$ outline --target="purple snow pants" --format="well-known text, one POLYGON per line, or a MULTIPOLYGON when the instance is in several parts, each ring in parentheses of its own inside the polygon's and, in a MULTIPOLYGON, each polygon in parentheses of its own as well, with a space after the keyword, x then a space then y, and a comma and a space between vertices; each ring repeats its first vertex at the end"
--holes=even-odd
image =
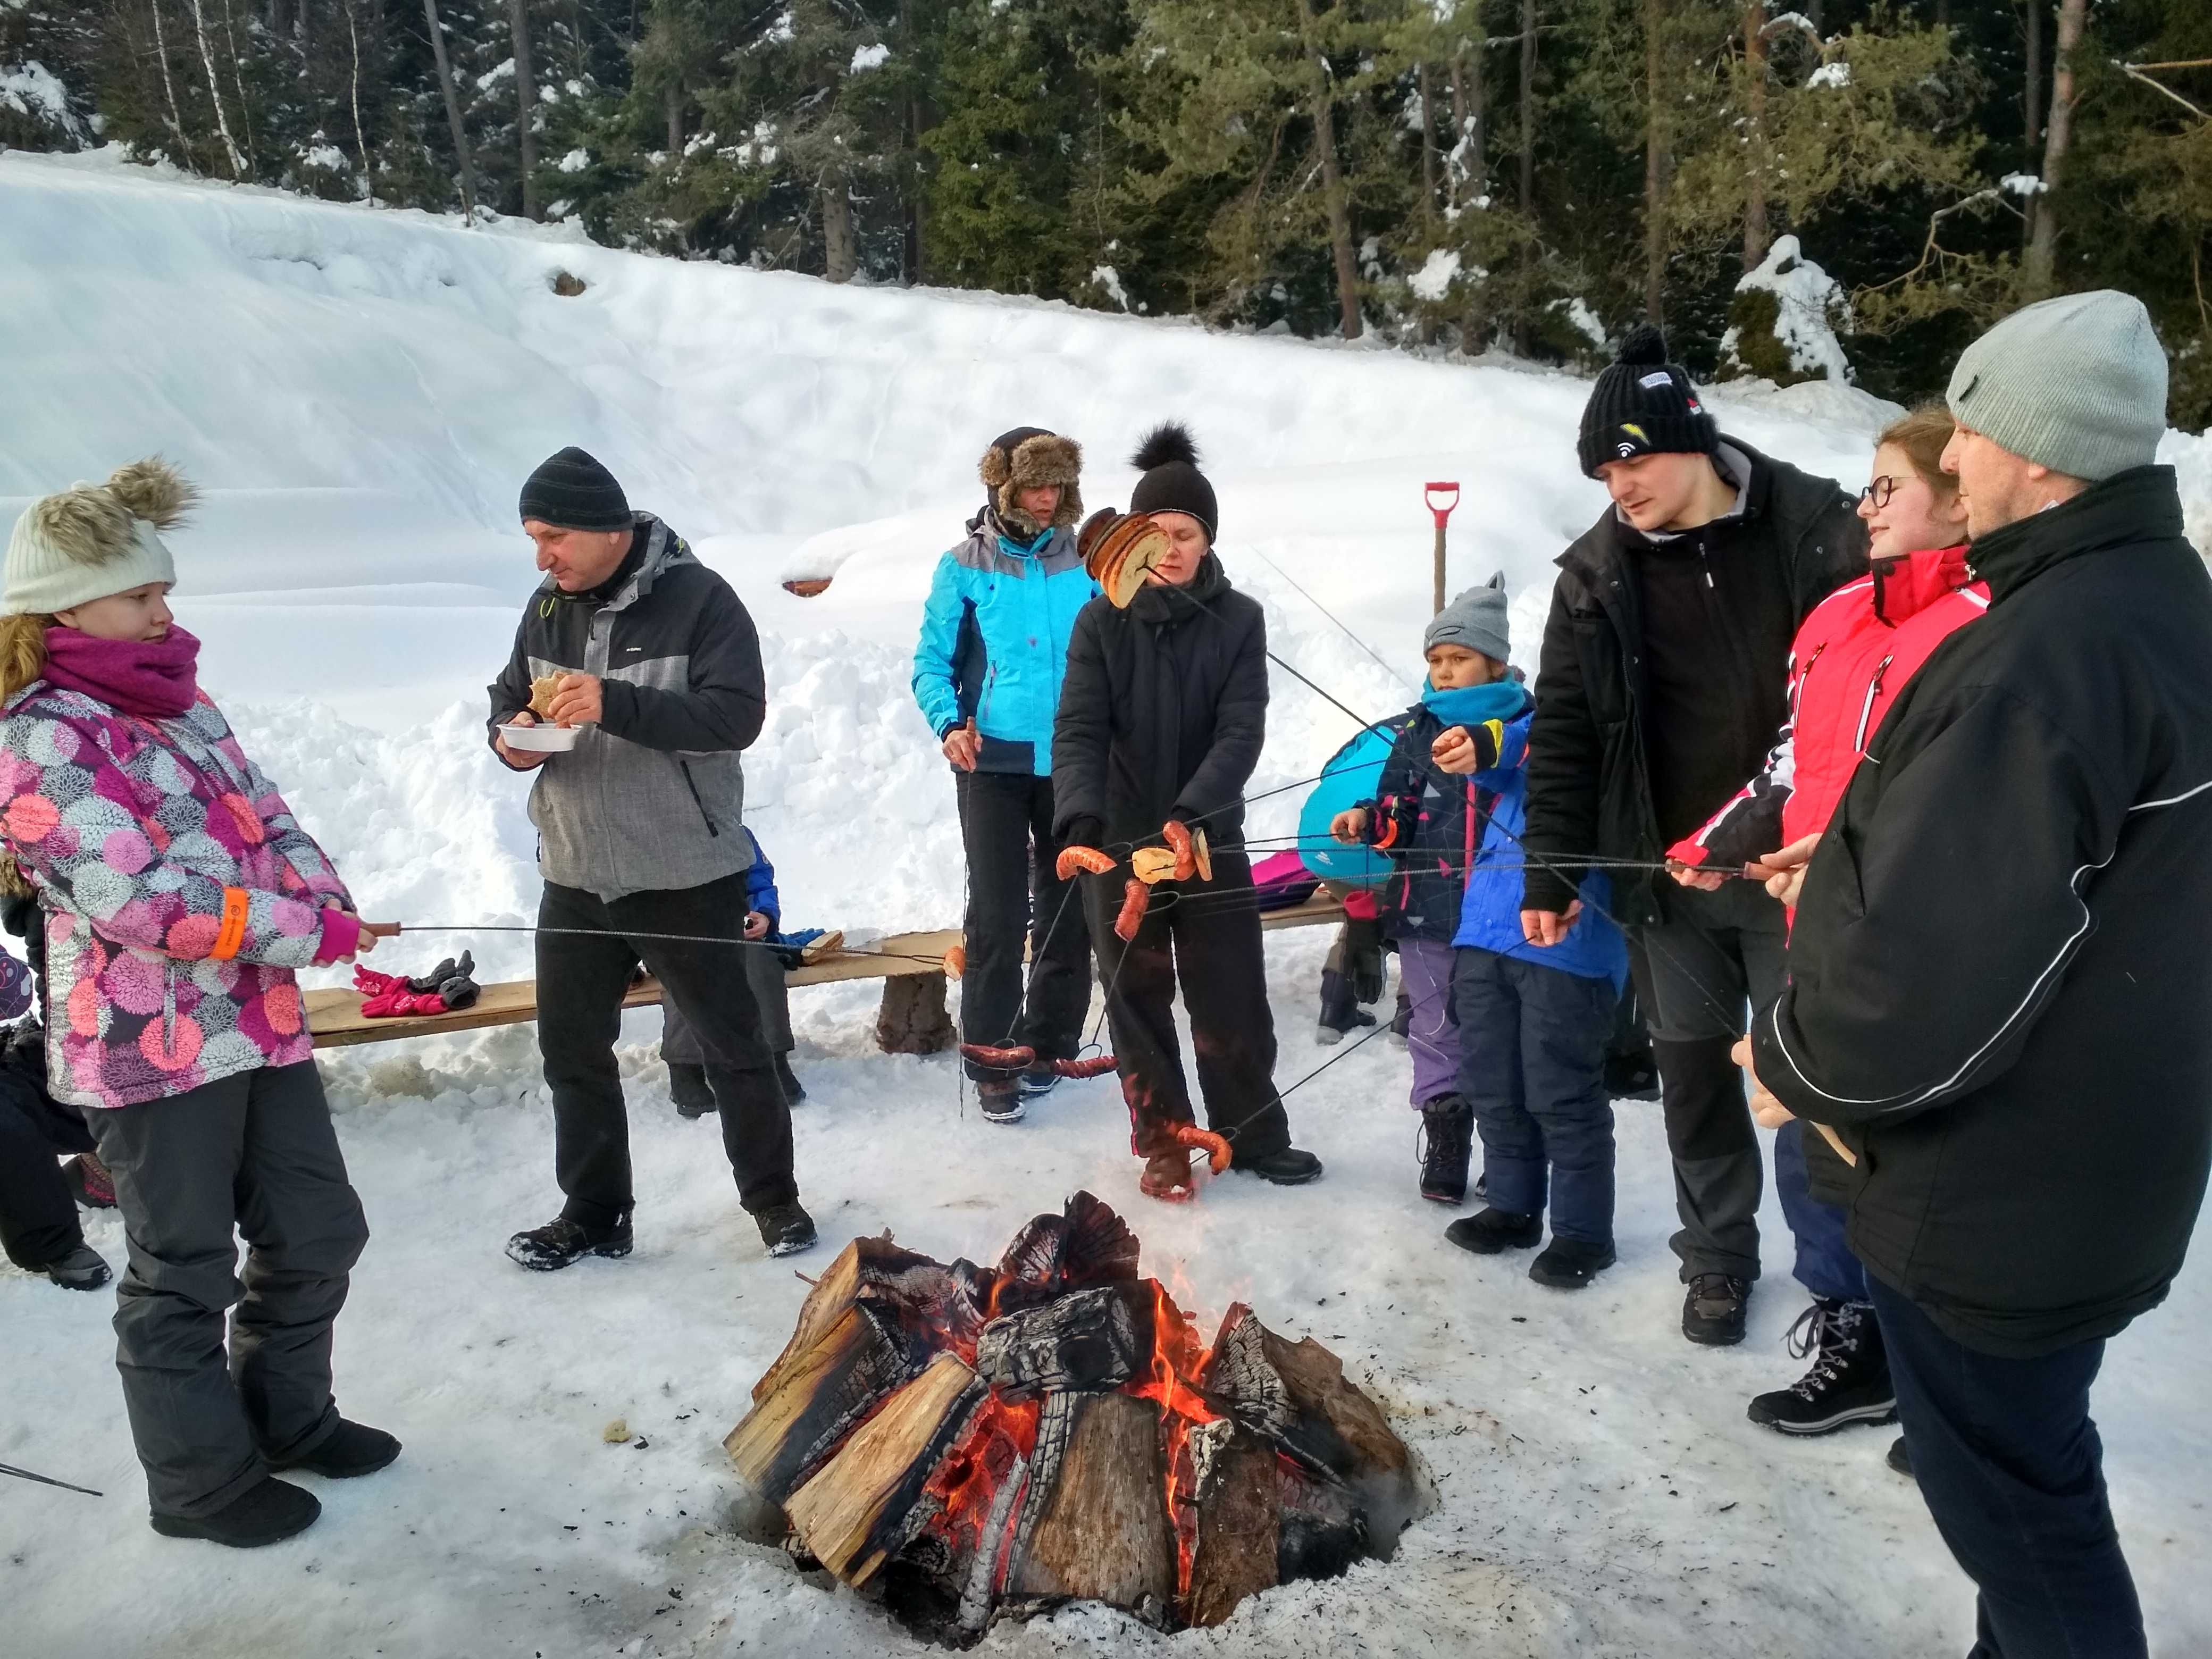
POLYGON ((1412 1105, 1418 1109, 1439 1097, 1457 1092, 1460 1052, 1458 1026, 1452 990, 1455 951, 1449 943, 1416 939, 1397 940, 1401 984, 1410 1000, 1409 1045, 1413 1064, 1412 1105))

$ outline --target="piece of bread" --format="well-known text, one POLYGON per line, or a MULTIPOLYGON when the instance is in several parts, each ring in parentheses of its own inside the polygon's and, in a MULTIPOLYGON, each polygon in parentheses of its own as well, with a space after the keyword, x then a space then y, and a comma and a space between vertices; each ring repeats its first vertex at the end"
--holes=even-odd
POLYGON ((540 720, 550 719, 553 701, 558 688, 560 676, 550 675, 532 680, 529 708, 540 720))

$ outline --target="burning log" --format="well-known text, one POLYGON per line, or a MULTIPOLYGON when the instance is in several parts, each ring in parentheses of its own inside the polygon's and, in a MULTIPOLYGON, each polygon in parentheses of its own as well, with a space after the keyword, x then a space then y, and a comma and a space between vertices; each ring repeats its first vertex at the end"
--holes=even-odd
POLYGON ((806 1297, 790 1343, 753 1389, 754 1407, 725 1443, 748 1483, 788 1514, 793 1553, 878 1596, 924 1635, 972 1642, 994 1620, 1079 1598, 1109 1601, 1164 1629, 1221 1623, 1244 1598, 1292 1578, 1333 1575, 1362 1555, 1388 1553, 1420 1492, 1410 1454, 1333 1355, 1313 1341, 1285 1342, 1239 1304, 1208 1350, 1158 1280, 1139 1278, 1139 1243, 1118 1215, 1088 1193, 1023 1227, 994 1268, 933 1261, 883 1238, 855 1240, 806 1297))

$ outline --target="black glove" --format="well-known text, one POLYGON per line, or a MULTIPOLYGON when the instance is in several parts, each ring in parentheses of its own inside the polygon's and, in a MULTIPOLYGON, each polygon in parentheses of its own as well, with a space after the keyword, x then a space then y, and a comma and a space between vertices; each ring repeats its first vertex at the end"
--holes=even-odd
POLYGON ((1103 820, 1094 817, 1081 816, 1069 821, 1060 836, 1060 847, 1076 846, 1100 848, 1105 836, 1105 826, 1103 820))

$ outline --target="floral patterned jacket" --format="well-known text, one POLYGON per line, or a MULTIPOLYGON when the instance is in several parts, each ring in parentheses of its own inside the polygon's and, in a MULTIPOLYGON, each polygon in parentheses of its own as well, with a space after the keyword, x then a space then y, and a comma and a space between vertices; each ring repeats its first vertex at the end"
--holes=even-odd
POLYGON ((357 926, 322 907, 354 908, 339 876, 266 777, 246 757, 220 711, 203 693, 184 715, 157 720, 123 714, 92 696, 39 680, 10 699, 0 720, 0 830, 46 911, 50 1093, 79 1107, 119 1108, 179 1094, 231 1074, 308 1060, 313 1047, 293 970, 349 953, 357 926))

